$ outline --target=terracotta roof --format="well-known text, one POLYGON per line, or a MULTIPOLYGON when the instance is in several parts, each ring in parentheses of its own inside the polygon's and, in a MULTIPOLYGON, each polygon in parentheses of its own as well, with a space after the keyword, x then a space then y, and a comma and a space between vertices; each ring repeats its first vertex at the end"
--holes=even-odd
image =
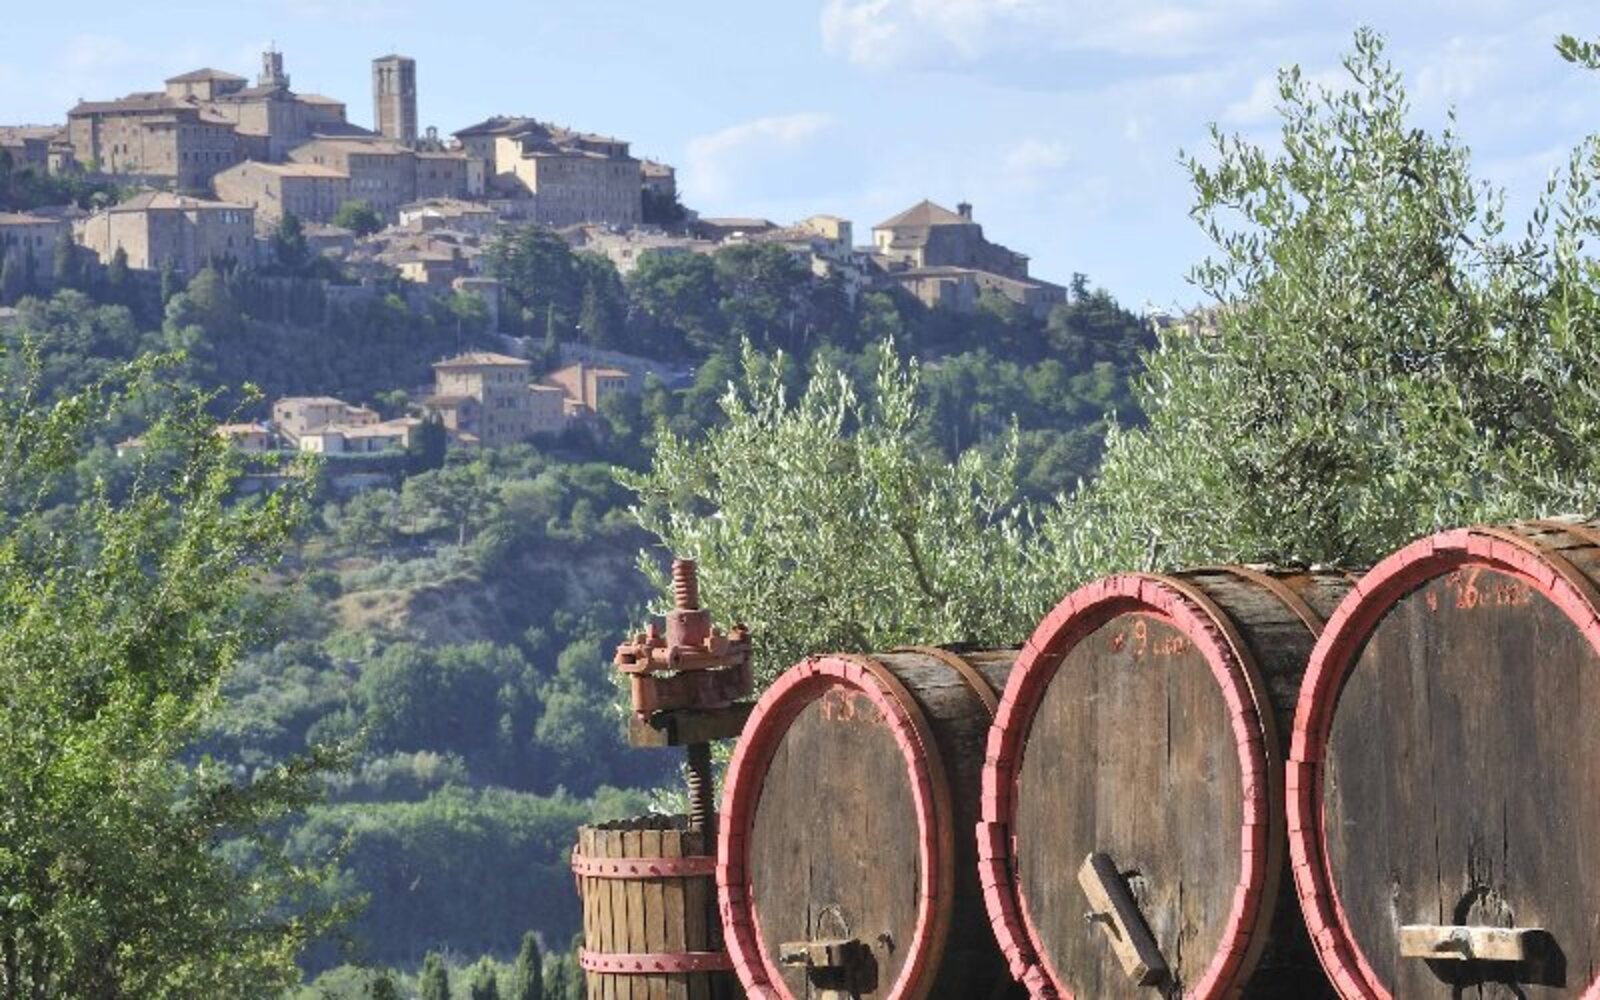
POLYGON ((484 121, 468 126, 454 133, 458 137, 468 135, 486 135, 509 134, 538 125, 536 119, 520 116, 492 116, 484 121))
POLYGON ((965 218, 959 214, 925 199, 916 205, 878 224, 875 229, 917 228, 944 225, 964 225, 971 224, 972 220, 965 218))
POLYGON ((54 223, 58 221, 53 219, 29 213, 16 213, 0 212, 0 225, 45 225, 54 223))
POLYGON ((250 206, 227 202, 207 200, 165 192, 147 191, 111 207, 108 211, 115 212, 126 212, 160 210, 219 209, 250 210, 250 206))
POLYGON ((295 95, 300 102, 309 104, 344 106, 345 102, 328 96, 312 93, 303 93, 295 95))
POLYGON ((208 81, 245 82, 245 77, 212 68, 203 68, 169 78, 164 82, 171 83, 197 82, 208 81))
POLYGON ((426 407, 449 408, 471 403, 476 405, 477 401, 476 397, 463 395, 432 395, 422 399, 421 403, 426 407))
POLYGON ((302 397, 281 397, 273 403, 274 407, 288 404, 307 405, 320 405, 325 406, 330 405, 349 406, 342 400, 329 396, 306 396, 302 397))
POLYGON ((257 169, 265 173, 279 176, 347 179, 349 175, 344 171, 326 165, 307 163, 270 163, 252 160, 237 165, 229 170, 236 170, 247 167, 257 169))
POLYGON ((128 113, 194 111, 195 105, 173 99, 163 92, 139 92, 120 99, 105 101, 82 101, 67 112, 69 117, 100 113, 128 113))
POLYGON ((526 367, 531 364, 529 360, 491 352, 468 352, 450 359, 434 363, 433 368, 454 368, 492 366, 519 366, 526 367))

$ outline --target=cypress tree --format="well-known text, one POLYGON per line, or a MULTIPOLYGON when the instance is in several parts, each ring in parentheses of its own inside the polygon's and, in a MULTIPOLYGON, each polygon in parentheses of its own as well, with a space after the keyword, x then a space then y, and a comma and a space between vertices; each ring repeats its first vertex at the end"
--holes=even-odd
POLYGON ((469 987, 471 1000, 500 1000, 499 984, 495 968, 491 960, 485 955, 474 968, 469 987))
POLYGON ((429 952, 425 957, 419 981, 419 1000, 451 1000, 451 993, 448 970, 441 956, 435 952, 429 952))
POLYGON ((544 1000, 543 960, 537 936, 531 931, 524 934, 514 968, 510 1000, 544 1000))

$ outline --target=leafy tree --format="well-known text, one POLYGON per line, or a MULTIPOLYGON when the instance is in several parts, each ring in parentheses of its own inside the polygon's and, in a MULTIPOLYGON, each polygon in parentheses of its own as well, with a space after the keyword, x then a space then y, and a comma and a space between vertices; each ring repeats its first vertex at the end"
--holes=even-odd
POLYGON ((26 293, 24 266, 20 254, 8 253, 0 261, 0 304, 15 305, 26 293))
POLYGON ((293 956, 329 916, 308 908, 308 893, 320 890, 322 872, 284 859, 271 826, 311 800, 313 778, 333 758, 320 752, 240 781, 209 761, 186 765, 181 757, 243 648, 263 634, 270 605, 246 602, 250 582, 277 557, 301 517, 303 495, 293 488, 248 505, 233 502, 238 458, 209 428, 202 396, 168 400, 150 430, 130 488, 116 498, 100 483, 68 507, 50 509, 50 498, 71 493, 72 466, 88 438, 120 408, 150 392, 163 372, 146 362, 81 392, 42 403, 32 382, 13 383, 0 399, 0 661, 6 664, 0 701, 0 879, 7 901, 0 913, 0 996, 240 996, 274 992, 299 979, 293 956))
POLYGON ((446 429, 441 419, 435 414, 431 414, 414 429, 407 448, 407 470, 415 474, 442 468, 445 462, 448 442, 446 429))
POLYGON ((530 931, 523 936, 514 968, 509 1000, 544 1000, 543 959, 537 935, 530 931))
POLYGON ((443 959, 437 952, 429 952, 425 957, 419 979, 419 1000, 451 1000, 451 991, 448 968, 443 959))
POLYGON ((474 966, 469 985, 470 1000, 500 1000, 499 982, 495 966, 492 960, 485 956, 474 966))
POLYGON ((119 245, 113 253, 111 260, 107 267, 106 280, 109 297, 113 304, 131 305, 131 284, 127 254, 125 249, 119 245))
POLYGON ((558 233, 540 226, 530 226, 504 233, 490 244, 484 255, 485 266, 488 273, 502 282, 502 289, 517 313, 542 318, 554 315, 567 327, 576 322, 583 287, 575 255, 558 233))
POLYGON ((373 207, 369 201, 362 199, 351 199, 342 203, 332 219, 333 225, 353 231, 358 236, 365 236, 375 233, 384 228, 383 218, 373 207))
POLYGON ((1596 271, 1581 242, 1597 215, 1595 140, 1575 151, 1566 181, 1553 182, 1520 237, 1505 235, 1499 196, 1472 177, 1468 151, 1451 129, 1435 136, 1411 125, 1406 91, 1377 34, 1357 32, 1343 90, 1318 90, 1293 67, 1280 74, 1281 152, 1215 134, 1214 162, 1190 158, 1198 219, 1217 249, 1192 275, 1217 302, 1213 334, 1165 336, 1138 388, 1150 428, 1111 435, 1099 479, 1049 524, 1063 564, 1079 573, 1118 567, 1178 565, 1233 559, 1362 563, 1439 526, 1595 507, 1600 498, 1594 462, 1600 451, 1596 271))
POLYGON ((270 246, 273 259, 279 267, 290 273, 298 273, 304 269, 310 260, 311 252, 304 235, 302 223, 293 213, 285 213, 274 231, 270 241, 270 246))
POLYGON ((722 296, 712 259, 700 254, 668 254, 645 252, 627 281, 630 301, 642 326, 640 332, 653 349, 667 356, 679 356, 690 347, 707 354, 726 346, 726 322, 717 305, 722 296))
POLYGON ((373 975, 367 990, 369 1000, 401 1000, 401 994, 400 989, 393 976, 388 970, 380 970, 373 975))
MULTIPOLYGON (((1015 461, 1009 450, 992 459, 970 451, 952 464, 917 447, 914 438, 918 371, 885 348, 871 397, 861 397, 849 379, 825 365, 796 404, 788 403, 778 370, 747 350, 744 394, 730 391, 723 401, 727 424, 709 431, 702 443, 667 434, 660 439, 652 469, 642 474, 619 472, 619 479, 640 496, 636 516, 671 551, 701 560, 701 599, 723 619, 746 622, 756 635, 758 671, 766 678, 815 650, 864 650, 910 641, 1019 641, 1048 601, 1037 581, 1027 508, 1016 498, 1015 461)), ((666 588, 656 557, 646 552, 639 561, 646 574, 666 588)))
POLYGON ((52 269, 55 286, 59 289, 79 289, 83 282, 82 268, 76 247, 69 232, 63 231, 58 237, 53 248, 53 265, 52 269))

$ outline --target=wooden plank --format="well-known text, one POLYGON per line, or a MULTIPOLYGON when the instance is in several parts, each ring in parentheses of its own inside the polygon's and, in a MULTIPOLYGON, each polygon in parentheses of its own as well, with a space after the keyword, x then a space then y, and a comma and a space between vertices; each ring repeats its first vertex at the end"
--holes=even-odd
POLYGON ((1407 925, 1400 928, 1400 951, 1402 957, 1440 960, 1522 962, 1534 953, 1532 942, 1544 934, 1543 929, 1448 925, 1407 925))
MULTIPOLYGON (((581 881, 583 946, 586 950, 597 948, 596 927, 601 901, 595 879, 585 877, 581 881)), ((580 827, 578 851, 585 857, 593 856, 594 832, 592 827, 580 827)), ((595 975, 582 971, 585 984, 585 996, 597 996, 595 975)))
MULTIPOLYGON (((627 952, 627 899, 625 882, 609 878, 606 882, 610 903, 610 915, 609 952, 627 952)), ((604 1000, 630 1000, 627 978, 614 974, 604 974, 603 994, 604 1000)), ((623 830, 610 829, 605 832, 605 857, 625 857, 623 830)))
MULTIPOLYGON (((644 885, 640 880, 627 880, 622 883, 626 888, 627 921, 626 926, 626 946, 624 950, 628 952, 648 952, 645 918, 644 885)), ((627 986, 622 993, 624 1000, 649 1000, 645 980, 638 976, 623 977, 627 986)), ((622 833, 625 857, 642 857, 642 832, 636 829, 631 829, 622 833)))
POLYGON ((754 706, 753 701, 712 709, 671 709, 654 712, 644 719, 634 715, 630 716, 629 737, 631 745, 642 748, 674 747, 734 738, 740 734, 754 706))
MULTIPOLYGON (((676 918, 666 914, 664 882, 679 883, 680 879, 657 879, 643 881, 644 951, 651 953, 668 952, 666 924, 676 918)), ((655 823, 651 828, 640 832, 641 856, 664 857, 663 833, 655 823)), ((645 977, 646 994, 649 1000, 667 1000, 666 975, 659 974, 645 977)))
MULTIPOLYGON (((684 916, 684 948, 689 951, 704 951, 710 949, 712 938, 709 917, 715 906, 713 882, 705 877, 683 880, 684 916)), ((689 1000, 712 1000, 712 987, 709 975, 694 974, 689 976, 689 1000)), ((706 848, 703 834, 686 831, 679 831, 678 837, 683 856, 702 854, 706 848)))
MULTIPOLYGON (((685 933, 687 921, 685 879, 671 879, 663 881, 662 890, 661 911, 663 915, 663 950, 670 952, 686 952, 685 933)), ((665 976, 665 997, 669 1000, 689 1000, 689 980, 687 974, 680 973, 665 976)), ((678 858, 683 856, 682 831, 668 829, 659 833, 662 858, 678 858)))
POLYGON ((1142 987, 1155 984, 1167 975, 1167 965, 1124 880, 1110 857, 1102 852, 1088 854, 1078 873, 1078 880, 1089 902, 1091 915, 1106 932, 1106 936, 1129 978, 1142 987))

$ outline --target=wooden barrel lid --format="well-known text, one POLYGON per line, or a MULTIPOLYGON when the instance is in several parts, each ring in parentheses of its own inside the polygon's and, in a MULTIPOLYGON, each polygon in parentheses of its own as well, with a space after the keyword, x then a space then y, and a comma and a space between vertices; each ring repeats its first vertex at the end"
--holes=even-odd
POLYGON ((1074 876, 1090 853, 1106 853, 1132 886, 1156 943, 1184 995, 1197 998, 1230 995, 1254 966, 1272 920, 1281 863, 1281 805, 1272 771, 1278 766, 1272 709, 1250 651, 1228 615, 1188 580, 1129 573, 1095 582, 1071 594, 1040 624, 1020 655, 991 731, 984 778, 979 847, 987 907, 1013 974, 1036 995, 1091 998, 1150 996, 1153 991, 1129 978, 1099 927, 1087 921, 1088 897, 1074 876))
POLYGON ((1506 527, 1447 531, 1407 546, 1375 567, 1337 609, 1313 653, 1297 710, 1287 776, 1291 859, 1297 892, 1320 959, 1342 996, 1370 998, 1480 995, 1600 998, 1600 697, 1600 600, 1592 580, 1600 566, 1600 540, 1590 525, 1537 522, 1506 527), (1539 957, 1522 962, 1443 961, 1401 957, 1400 926, 1538 928, 1544 935, 1539 957))
POLYGON ((947 775, 928 722, 909 691, 884 664, 865 657, 838 655, 808 659, 782 675, 757 703, 729 766, 720 827, 718 879, 727 942, 736 972, 750 997, 806 997, 805 971, 777 963, 780 943, 828 938, 858 938, 872 950, 879 987, 867 996, 906 1000, 927 996, 930 964, 936 961, 949 931, 954 880, 950 790, 947 775))

